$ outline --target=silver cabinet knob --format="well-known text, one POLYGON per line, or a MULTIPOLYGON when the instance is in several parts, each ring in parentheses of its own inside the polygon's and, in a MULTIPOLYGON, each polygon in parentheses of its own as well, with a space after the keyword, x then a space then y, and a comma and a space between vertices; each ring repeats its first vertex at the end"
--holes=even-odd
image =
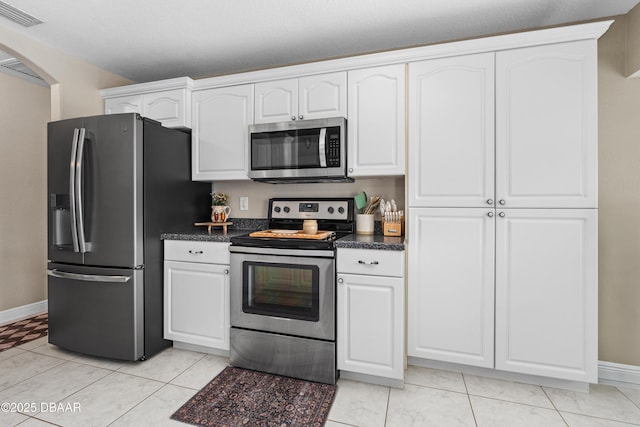
POLYGON ((499 217, 505 217, 505 213, 503 212, 501 212, 497 215, 499 215, 499 217))
POLYGON ((499 200, 499 204, 501 205, 505 205, 505 203, 506 203, 504 199, 500 199, 502 200, 499 200))
POLYGON ((291 116, 291 120, 296 120, 296 116, 291 116))
POLYGON ((494 203, 493 199, 489 199, 485 202, 487 202, 487 204, 492 205, 494 203))
POLYGON ((353 168, 349 168, 349 172, 352 173, 354 171, 353 168))
POLYGON ((303 115, 299 115, 298 118, 298 119, 302 120, 304 118, 303 115))
POLYGON ((229 274, 229 270, 227 269, 225 269, 224 272, 224 274, 229 274))
POLYGON ((489 217, 493 217, 494 215, 494 213, 492 212, 488 212, 487 215, 489 217))
POLYGON ((338 282, 339 284, 343 284, 344 282, 345 281, 341 278, 338 278, 338 282))

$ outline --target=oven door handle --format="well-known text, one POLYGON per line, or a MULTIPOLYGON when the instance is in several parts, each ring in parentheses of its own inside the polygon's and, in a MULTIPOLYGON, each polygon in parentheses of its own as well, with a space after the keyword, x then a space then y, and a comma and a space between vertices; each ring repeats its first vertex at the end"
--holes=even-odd
POLYGON ((236 246, 230 245, 229 250, 232 254, 235 253, 256 254, 263 255, 289 256, 310 257, 335 258, 335 254, 334 250, 308 249, 296 249, 274 248, 243 246, 236 246))

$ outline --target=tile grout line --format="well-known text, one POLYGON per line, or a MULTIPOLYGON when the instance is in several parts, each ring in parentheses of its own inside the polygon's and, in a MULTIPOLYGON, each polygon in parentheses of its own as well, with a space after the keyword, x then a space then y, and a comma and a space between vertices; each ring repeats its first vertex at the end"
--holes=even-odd
POLYGON ((139 402, 119 416, 107 425, 108 426, 112 425, 132 411, 144 402, 146 401, 169 385, 169 383, 164 383, 160 388, 139 402))
POLYGON ((390 399, 391 389, 390 387, 386 387, 387 389, 387 402, 385 414, 384 425, 386 427, 388 419, 390 403, 390 399))
POLYGON ((545 387, 539 386, 544 394, 550 402, 551 404, 567 427, 569 427, 569 425, 565 418, 557 407, 556 405, 548 394, 546 390, 545 391, 545 387))
POLYGON ((462 372, 461 374, 462 380, 464 385, 467 397, 473 418, 475 426, 478 427, 478 422, 476 417, 474 408, 470 398, 471 398, 466 382, 465 376, 462 372))

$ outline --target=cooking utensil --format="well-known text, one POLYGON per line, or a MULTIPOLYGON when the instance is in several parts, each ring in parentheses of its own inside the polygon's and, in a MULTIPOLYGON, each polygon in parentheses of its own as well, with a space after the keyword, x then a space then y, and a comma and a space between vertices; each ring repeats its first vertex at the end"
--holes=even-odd
POLYGON ((373 214, 377 208, 380 202, 380 197, 378 196, 372 196, 369 202, 365 208, 364 211, 365 214, 373 214))
POLYGON ((362 210, 367 204, 367 196, 365 192, 363 191, 362 193, 358 194, 354 197, 355 204, 358 211, 358 212, 362 212, 362 210))

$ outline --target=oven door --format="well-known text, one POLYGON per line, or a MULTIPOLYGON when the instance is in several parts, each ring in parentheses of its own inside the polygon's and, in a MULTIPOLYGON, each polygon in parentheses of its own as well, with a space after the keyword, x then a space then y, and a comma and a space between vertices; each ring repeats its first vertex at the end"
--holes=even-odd
POLYGON ((230 316, 231 326, 261 331, 328 340, 335 340, 335 265, 334 252, 330 250, 297 250, 230 246, 231 270, 230 316))

